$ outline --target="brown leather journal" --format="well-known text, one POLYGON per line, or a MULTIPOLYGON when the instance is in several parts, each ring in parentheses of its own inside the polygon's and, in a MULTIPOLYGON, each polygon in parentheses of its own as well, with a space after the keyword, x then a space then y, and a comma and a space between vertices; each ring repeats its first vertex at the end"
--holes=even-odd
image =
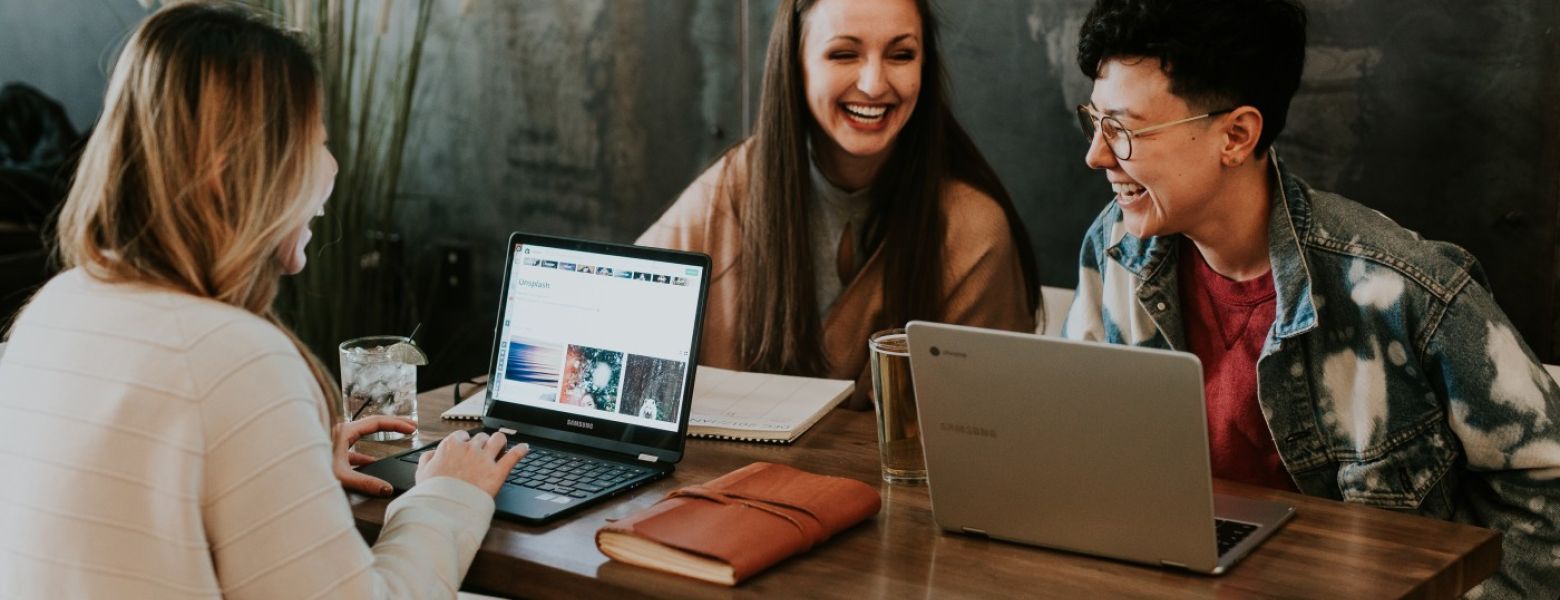
POLYGON ((703 484, 678 489, 652 507, 599 529, 596 536, 597 547, 608 557, 627 563, 731 586, 795 554, 799 554, 877 513, 882 504, 877 489, 859 481, 810 473, 779 464, 757 462, 703 484))

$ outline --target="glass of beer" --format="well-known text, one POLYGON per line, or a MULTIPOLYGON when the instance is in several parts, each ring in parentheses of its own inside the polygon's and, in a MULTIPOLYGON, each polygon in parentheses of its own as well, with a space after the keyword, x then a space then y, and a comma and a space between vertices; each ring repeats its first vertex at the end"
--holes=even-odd
POLYGON ((911 373, 910 357, 907 337, 904 329, 896 328, 873 333, 869 338, 870 358, 873 386, 872 398, 876 416, 883 479, 892 484, 919 484, 925 482, 927 476, 921 443, 918 418, 911 373))

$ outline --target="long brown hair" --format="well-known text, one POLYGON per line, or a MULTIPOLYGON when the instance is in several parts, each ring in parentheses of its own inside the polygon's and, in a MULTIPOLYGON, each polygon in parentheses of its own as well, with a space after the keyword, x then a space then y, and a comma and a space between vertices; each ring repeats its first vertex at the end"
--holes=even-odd
MULTIPOLYGON (((746 199, 735 205, 743 229, 739 305, 743 326, 739 345, 745 369, 809 375, 822 374, 829 368, 822 347, 822 321, 816 302, 808 213, 812 192, 809 176, 808 136, 821 131, 806 105, 801 49, 804 20, 817 0, 782 0, 768 43, 762 91, 754 135, 745 145, 747 180, 739 184, 731 169, 743 153, 735 149, 727 153, 724 193, 741 193, 746 199)), ((883 310, 877 328, 900 326, 912 319, 937 318, 942 307, 942 243, 946 226, 939 203, 948 183, 961 180, 995 200, 1003 210, 1020 257, 1029 308, 1033 312, 1038 299, 1036 263, 1029 237, 1004 186, 952 113, 938 43, 936 19, 928 0, 915 0, 923 28, 922 84, 916 107, 895 142, 893 151, 870 185, 871 209, 864 236, 865 247, 879 250, 884 261, 883 310)))
POLYGON ((319 361, 275 315, 272 306, 282 273, 276 250, 310 218, 314 208, 302 198, 307 183, 326 174, 316 172, 314 131, 322 112, 320 76, 312 54, 301 38, 270 25, 265 18, 239 5, 222 2, 188 2, 171 5, 148 17, 134 32, 119 57, 109 83, 103 115, 86 145, 57 227, 57 248, 64 267, 78 267, 104 281, 145 283, 237 306, 268 320, 288 335, 308 362, 334 422, 339 413, 337 387, 319 361))

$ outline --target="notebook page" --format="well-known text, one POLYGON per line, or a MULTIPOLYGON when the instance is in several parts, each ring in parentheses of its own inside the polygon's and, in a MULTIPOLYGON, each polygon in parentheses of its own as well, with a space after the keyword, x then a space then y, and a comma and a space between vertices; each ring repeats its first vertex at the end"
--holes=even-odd
POLYGON ((690 427, 713 427, 759 431, 792 431, 812 421, 814 417, 836 405, 853 387, 853 381, 739 372, 704 366, 699 366, 696 378, 690 427))

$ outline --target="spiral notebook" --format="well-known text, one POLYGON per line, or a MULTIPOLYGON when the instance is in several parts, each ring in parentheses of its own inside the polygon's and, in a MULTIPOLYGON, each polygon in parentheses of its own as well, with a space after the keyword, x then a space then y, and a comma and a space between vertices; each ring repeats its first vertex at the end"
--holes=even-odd
MULTIPOLYGON (((779 443, 791 443, 854 391, 854 381, 732 371, 700 365, 697 372, 688 434, 695 437, 779 443)), ((485 386, 473 385, 463 400, 441 414, 441 418, 455 420, 482 420, 486 397, 485 386)))
POLYGON ((791 443, 854 391, 854 381, 731 371, 700 365, 697 372, 688 434, 697 437, 780 443, 791 443))

